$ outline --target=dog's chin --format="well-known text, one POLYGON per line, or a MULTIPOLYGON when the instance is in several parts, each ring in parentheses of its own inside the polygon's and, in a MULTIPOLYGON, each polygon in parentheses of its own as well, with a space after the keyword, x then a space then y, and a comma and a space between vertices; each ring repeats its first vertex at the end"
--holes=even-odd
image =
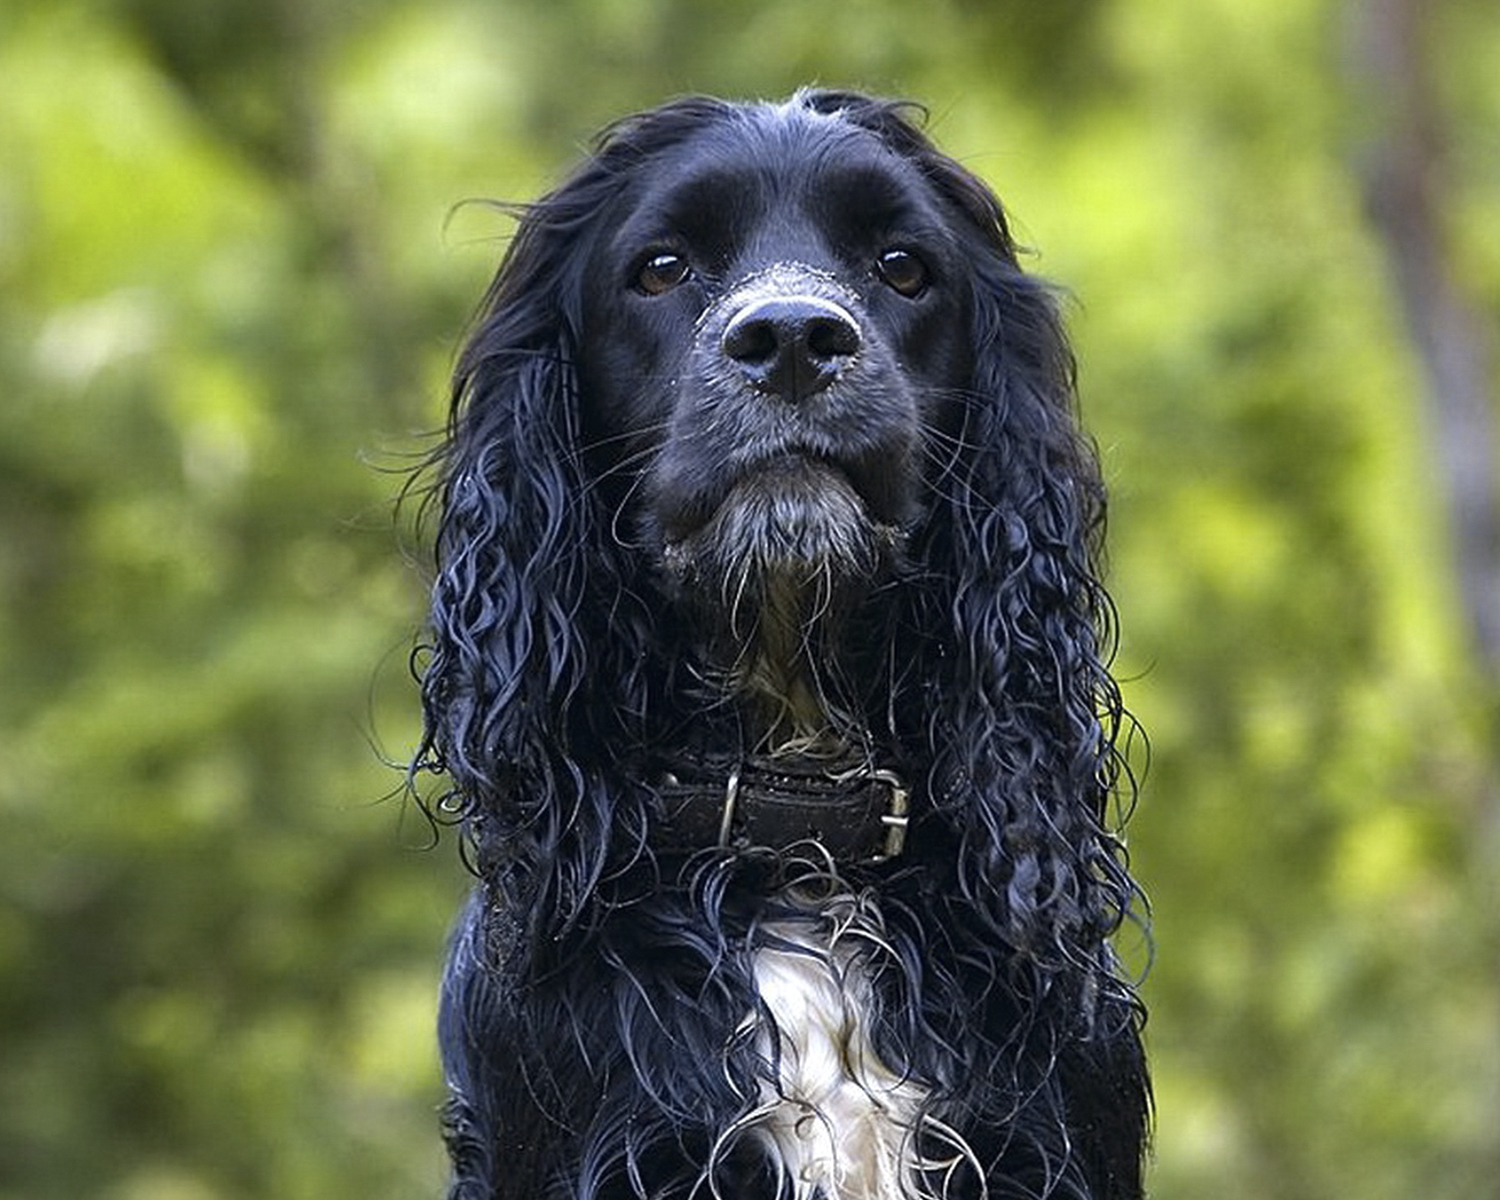
POLYGON ((738 479, 704 524, 665 546, 662 558, 669 572, 697 602, 732 614, 750 603, 764 609, 809 601, 819 609, 839 608, 863 594, 890 572, 902 540, 899 528, 874 520, 856 488, 839 468, 819 460, 791 456, 738 479))

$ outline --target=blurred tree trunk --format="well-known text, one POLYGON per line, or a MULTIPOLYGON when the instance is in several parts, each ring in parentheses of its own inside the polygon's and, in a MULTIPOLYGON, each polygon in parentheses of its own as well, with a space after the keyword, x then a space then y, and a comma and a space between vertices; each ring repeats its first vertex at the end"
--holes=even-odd
POLYGON ((1500 442, 1492 393, 1490 347, 1482 313, 1464 296, 1451 270, 1445 229, 1444 120, 1433 79, 1432 20, 1443 0, 1350 0, 1359 109, 1368 121, 1362 176, 1366 206, 1387 254, 1408 327, 1420 358, 1426 403, 1454 546, 1463 604, 1487 681, 1500 694, 1500 442))
MULTIPOLYGON (((1452 270, 1446 228, 1446 123, 1434 81, 1434 19, 1445 0, 1349 0, 1356 97, 1367 123, 1362 176, 1365 205, 1386 254, 1423 375, 1425 404, 1453 543, 1461 597, 1488 696, 1489 771, 1472 859, 1482 898, 1493 899, 1493 865, 1500 857, 1500 599, 1500 443, 1492 385, 1491 349, 1484 314, 1465 296, 1452 270)), ((1499 1138, 1492 1151, 1500 1164, 1499 1138)))

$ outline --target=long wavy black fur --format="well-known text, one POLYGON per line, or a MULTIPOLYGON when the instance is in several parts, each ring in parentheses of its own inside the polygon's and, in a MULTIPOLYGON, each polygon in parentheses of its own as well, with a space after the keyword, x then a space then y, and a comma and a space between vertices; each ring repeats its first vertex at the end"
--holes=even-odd
MULTIPOLYGON (((774 900, 789 868, 770 854, 663 860, 651 842, 658 813, 644 764, 678 746, 737 737, 733 706, 717 696, 690 634, 670 615, 653 572, 618 532, 629 488, 597 474, 579 376, 585 265, 600 216, 671 146, 732 116, 736 106, 696 97, 615 124, 571 179, 525 211, 456 370, 447 440, 436 461, 440 512, 430 643, 420 681, 427 726, 412 771, 437 777, 431 810, 460 824, 478 885, 453 943, 441 1013, 454 1200, 777 1195, 778 1179, 751 1146, 727 1136, 773 1068, 738 1029, 758 1004, 749 969, 756 928, 780 914, 774 900)), ((1052 291, 1021 269, 1003 211, 984 183, 933 148, 906 106, 847 93, 811 91, 793 101, 862 126, 920 169, 971 252, 972 379, 928 438, 930 495, 898 576, 865 601, 861 701, 877 758, 903 763, 918 786, 907 854, 890 866, 842 869, 841 888, 878 898, 883 949, 871 959, 877 989, 876 1042, 884 1062, 929 1089, 931 1114, 962 1136, 972 1155, 948 1180, 953 1197, 1137 1198, 1150 1110, 1138 1000, 1116 966, 1108 938, 1144 908, 1113 826, 1132 789, 1117 744, 1129 722, 1108 670, 1113 609, 1098 576, 1106 504, 1094 455, 1075 422, 1074 367, 1052 291)))

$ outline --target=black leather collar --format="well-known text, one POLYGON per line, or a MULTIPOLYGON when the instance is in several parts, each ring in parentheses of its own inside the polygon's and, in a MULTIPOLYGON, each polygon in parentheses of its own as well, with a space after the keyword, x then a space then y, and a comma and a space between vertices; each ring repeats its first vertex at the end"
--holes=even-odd
POLYGON ((656 787, 665 807, 659 849, 692 852, 714 846, 740 851, 756 848, 783 850, 809 841, 818 843, 836 864, 879 864, 901 855, 908 821, 909 789, 896 774, 859 760, 837 761, 801 756, 768 757, 754 756, 743 759, 711 759, 674 762, 656 787))

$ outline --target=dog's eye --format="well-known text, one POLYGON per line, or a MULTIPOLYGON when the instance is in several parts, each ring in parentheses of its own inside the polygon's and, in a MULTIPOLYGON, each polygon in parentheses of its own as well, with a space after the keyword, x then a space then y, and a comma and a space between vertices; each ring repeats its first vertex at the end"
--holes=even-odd
POLYGON ((915 298, 927 288, 928 274, 925 264, 914 253, 901 249, 891 249, 882 254, 877 261, 877 271, 881 279, 896 292, 907 298, 915 298))
POLYGON ((661 295, 682 283, 690 274, 689 262, 684 256, 669 252, 655 254, 638 269, 635 279, 635 286, 641 292, 649 296, 661 295))

